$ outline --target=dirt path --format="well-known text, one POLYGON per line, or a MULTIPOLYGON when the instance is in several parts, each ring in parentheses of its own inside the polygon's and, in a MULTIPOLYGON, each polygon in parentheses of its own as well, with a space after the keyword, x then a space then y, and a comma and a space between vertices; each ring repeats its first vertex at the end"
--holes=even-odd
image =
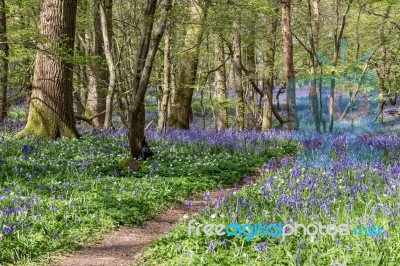
MULTIPOLYGON (((134 261, 147 246, 162 235, 168 232, 178 220, 186 214, 196 213, 198 209, 207 205, 204 195, 196 195, 189 198, 193 206, 189 207, 182 202, 179 202, 172 207, 156 217, 145 222, 142 226, 130 227, 122 227, 107 234, 96 243, 86 247, 82 250, 72 254, 66 254, 59 260, 49 264, 53 266, 126 266, 131 265, 134 261)), ((215 190, 210 192, 211 201, 215 201, 219 197, 223 198, 229 195, 235 190, 232 186, 228 188, 215 190)), ((249 181, 255 180, 261 174, 258 170, 256 175, 250 177, 249 181)), ((239 186, 243 186, 243 181, 239 186)))

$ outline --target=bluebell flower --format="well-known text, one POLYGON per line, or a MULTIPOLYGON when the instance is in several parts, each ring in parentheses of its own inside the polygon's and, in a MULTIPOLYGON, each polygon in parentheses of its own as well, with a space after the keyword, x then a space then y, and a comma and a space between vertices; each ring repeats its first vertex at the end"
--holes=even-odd
POLYGON ((209 253, 213 253, 216 247, 216 243, 210 240, 206 239, 205 242, 208 246, 208 251, 209 253))
POLYGON ((188 200, 185 200, 185 206, 190 207, 192 206, 192 201, 188 200))
POLYGON ((266 242, 263 242, 259 243, 259 244, 255 246, 255 250, 259 251, 260 252, 264 251, 266 248, 267 244, 266 242))
POLYGON ((6 235, 10 234, 12 231, 11 227, 10 227, 7 225, 3 225, 3 230, 6 235))
POLYGON ((204 197, 204 198, 206 202, 210 202, 211 200, 210 192, 208 191, 206 191, 204 197))

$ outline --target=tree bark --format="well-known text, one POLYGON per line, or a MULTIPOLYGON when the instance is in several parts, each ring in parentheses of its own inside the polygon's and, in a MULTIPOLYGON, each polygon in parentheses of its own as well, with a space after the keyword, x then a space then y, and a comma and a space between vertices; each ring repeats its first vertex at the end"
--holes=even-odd
POLYGON ((389 16, 391 8, 391 4, 387 8, 383 17, 383 20, 380 29, 380 40, 382 45, 381 50, 381 55, 379 64, 378 77, 379 100, 379 102, 378 113, 379 111, 381 115, 381 119, 383 122, 383 117, 384 113, 383 111, 385 103, 385 99, 387 92, 386 83, 385 85, 386 73, 386 66, 387 52, 387 48, 385 32, 385 27, 386 21, 389 16))
MULTIPOLYGON (((169 120, 168 122, 170 127, 181 129, 189 129, 192 113, 192 109, 191 107, 194 88, 195 86, 199 60, 200 47, 203 37, 205 26, 204 24, 200 26, 192 23, 187 31, 185 38, 184 45, 186 52, 183 54, 179 64, 179 68, 176 79, 177 83, 173 95, 169 120)), ((197 20, 205 20, 207 13, 207 5, 202 12, 204 14, 199 14, 199 8, 196 3, 192 3, 191 10, 191 17, 197 20)))
POLYGON ((273 112, 272 111, 273 107, 273 103, 272 101, 275 75, 274 72, 275 61, 276 45, 276 38, 278 23, 278 19, 274 18, 269 25, 268 39, 266 41, 266 54, 265 58, 266 70, 266 80, 264 88, 263 106, 262 119, 262 131, 267 131, 273 128, 272 119, 273 112))
MULTIPOLYGON (((88 93, 86 88, 88 87, 87 77, 87 66, 85 65, 78 65, 77 68, 76 72, 77 82, 78 83, 76 88, 74 89, 73 94, 75 100, 76 110, 76 114, 80 116, 84 116, 87 103, 87 95, 88 93)), ((84 52, 86 56, 86 50, 82 42, 80 41, 81 42, 76 42, 75 46, 77 51, 84 51, 84 52)), ((76 34, 77 38, 78 40, 79 36, 80 35, 76 34)))
POLYGON ((287 79, 286 100, 287 122, 287 126, 288 130, 297 130, 299 126, 296 107, 295 76, 293 58, 293 39, 291 31, 291 0, 282 1, 282 23, 283 45, 284 58, 286 81, 287 79))
POLYGON ((131 99, 130 109, 128 115, 128 135, 131 157, 134 159, 145 159, 145 157, 152 154, 145 140, 145 106, 144 101, 145 95, 152 70, 155 57, 161 40, 165 30, 167 17, 171 8, 172 0, 164 0, 163 9, 163 13, 158 25, 156 32, 153 35, 154 17, 157 4, 157 0, 147 0, 144 13, 144 19, 139 47, 136 54, 135 61, 135 69, 131 99))
POLYGON ((105 116, 106 96, 105 92, 109 78, 109 76, 105 64, 105 53, 103 43, 101 16, 100 11, 102 3, 102 0, 94 0, 93 25, 93 31, 90 50, 90 55, 94 57, 94 59, 88 67, 88 98, 87 102, 89 111, 88 116, 96 116, 92 122, 97 129, 103 127, 105 116))
POLYGON ((216 110, 216 125, 218 131, 228 128, 228 123, 227 100, 226 77, 225 69, 224 46, 223 40, 220 35, 217 35, 215 39, 216 39, 214 46, 215 52, 215 65, 217 69, 215 73, 215 88, 216 110))
POLYGON ((61 137, 79 137, 75 124, 73 109, 73 70, 73 65, 68 59, 59 54, 61 49, 69 57, 73 56, 76 16, 77 4, 77 0, 41 0, 39 32, 46 41, 38 44, 35 61, 35 67, 32 85, 33 86, 28 116, 28 120, 24 129, 18 133, 16 137, 22 137, 32 135, 38 138, 55 139, 61 137))
POLYGON ((233 33, 233 64, 234 78, 234 82, 236 97, 236 104, 235 123, 237 129, 242 130, 245 128, 245 106, 244 95, 242 75, 241 60, 241 43, 240 26, 239 21, 235 20, 233 27, 234 32, 233 33))
POLYGON ((256 48, 256 26, 255 21, 251 21, 249 25, 250 27, 250 38, 246 42, 246 46, 244 50, 245 54, 245 63, 249 72, 251 76, 250 79, 245 79, 245 98, 245 102, 249 108, 251 112, 251 119, 247 119, 247 128, 259 129, 261 125, 261 119, 260 113, 258 109, 258 93, 254 90, 250 80, 254 80, 256 82, 257 86, 260 85, 260 82, 257 70, 257 64, 256 59, 257 55, 256 48))
POLYGON ((109 81, 107 94, 105 104, 105 112, 104 123, 103 127, 106 129, 110 129, 112 126, 112 117, 113 105, 114 93, 116 85, 116 75, 114 53, 113 54, 112 41, 112 0, 105 0, 100 6, 101 29, 103 38, 104 48, 104 52, 106 59, 108 67, 109 73, 109 81))
MULTIPOLYGON (((345 13, 341 16, 341 23, 340 20, 339 8, 341 4, 339 0, 336 0, 335 9, 336 22, 334 26, 334 45, 333 66, 336 67, 337 65, 339 56, 340 48, 340 44, 342 40, 344 31, 346 25, 347 15, 354 0, 350 0, 347 5, 345 13), (340 29, 338 28, 340 24, 340 29)), ((330 89, 329 102, 329 132, 333 132, 334 112, 335 90, 336 83, 334 75, 335 75, 335 71, 332 71, 332 76, 330 89)))
POLYGON ((171 87, 171 37, 172 25, 168 24, 166 28, 164 40, 165 47, 164 48, 164 55, 163 70, 164 74, 163 79, 162 91, 160 99, 160 105, 158 117, 158 129, 161 131, 165 131, 167 126, 168 112, 168 107, 170 99, 171 87))
POLYGON ((8 105, 7 93, 8 81, 8 64, 9 48, 7 40, 7 30, 6 21, 5 4, 5 0, 0 0, 0 91, 1 95, 0 112, 0 123, 3 122, 7 115, 8 105))
POLYGON ((315 130, 319 133, 321 133, 321 113, 319 109, 318 97, 317 88, 317 78, 316 78, 318 66, 317 52, 319 43, 320 18, 319 3, 320 0, 312 0, 312 4, 309 0, 308 5, 310 21, 311 37, 310 36, 311 50, 310 56, 311 72, 312 78, 310 87, 309 96, 312 112, 314 118, 315 130))

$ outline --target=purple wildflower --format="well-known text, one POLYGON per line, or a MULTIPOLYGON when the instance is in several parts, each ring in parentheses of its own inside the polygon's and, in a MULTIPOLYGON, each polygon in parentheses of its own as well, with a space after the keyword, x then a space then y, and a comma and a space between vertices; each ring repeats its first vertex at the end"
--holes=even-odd
POLYGON ((260 252, 264 251, 267 245, 267 244, 266 242, 263 242, 259 243, 259 244, 255 246, 255 249, 260 252))

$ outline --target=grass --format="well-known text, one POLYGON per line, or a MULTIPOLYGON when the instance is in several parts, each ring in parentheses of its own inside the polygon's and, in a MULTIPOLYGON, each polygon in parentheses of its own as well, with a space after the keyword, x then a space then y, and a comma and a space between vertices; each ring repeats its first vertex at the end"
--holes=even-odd
POLYGON ((232 184, 242 178, 255 167, 259 166, 273 156, 280 156, 294 151, 295 147, 290 141, 257 135, 247 138, 247 133, 228 132, 231 145, 223 139, 215 141, 219 136, 209 132, 204 135, 193 136, 196 132, 175 132, 171 136, 149 133, 149 143, 156 156, 150 160, 140 162, 140 173, 123 172, 117 167, 128 155, 125 130, 101 133, 97 132, 85 133, 81 140, 70 140, 62 139, 55 141, 16 140, 11 137, 15 131, 4 129, 0 141, 0 264, 6 264, 34 262, 44 258, 52 252, 72 250, 110 229, 122 225, 139 224, 158 213, 175 200, 181 200, 193 193, 208 190, 221 185, 232 184))
POLYGON ((258 182, 247 185, 223 201, 219 201, 214 207, 210 206, 198 216, 184 219, 169 233, 151 245, 142 257, 139 265, 397 265, 400 261, 400 237, 399 230, 400 207, 399 203, 400 171, 397 158, 400 139, 382 136, 370 142, 350 136, 337 138, 331 138, 329 143, 335 143, 330 153, 330 158, 322 157, 319 153, 323 145, 307 145, 309 150, 300 152, 297 160, 272 160, 265 166, 266 172, 258 182), (382 236, 366 236, 364 232, 359 235, 349 232, 349 235, 303 235, 302 228, 297 235, 289 236, 285 239, 278 237, 256 235, 250 227, 242 235, 228 236, 207 235, 203 233, 197 235, 188 233, 188 224, 191 219, 195 219, 196 224, 220 224, 227 225, 236 221, 240 224, 275 223, 291 224, 300 223, 305 225, 314 224, 347 224, 350 230, 364 226, 380 226, 384 228, 382 236), (316 162, 317 167, 304 164, 307 159, 318 160, 333 160, 329 166, 322 167, 316 162), (375 158, 377 153, 370 153, 370 161, 366 160, 367 152, 373 146, 382 152, 381 162, 375 158), (364 159, 364 162, 356 162, 349 155, 364 159), (366 146, 367 150, 363 150, 362 146, 366 146))

